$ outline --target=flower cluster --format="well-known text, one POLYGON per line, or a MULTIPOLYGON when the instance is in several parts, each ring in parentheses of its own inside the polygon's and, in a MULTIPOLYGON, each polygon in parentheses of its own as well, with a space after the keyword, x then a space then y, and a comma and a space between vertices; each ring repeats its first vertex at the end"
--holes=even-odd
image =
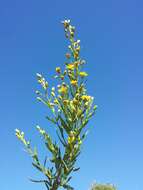
MULTIPOLYGON (((44 140, 46 146, 51 153, 52 157, 50 160, 54 165, 53 169, 48 170, 41 165, 38 158, 37 153, 35 155, 36 163, 33 165, 37 168, 47 176, 48 171, 48 178, 45 182, 46 187, 51 190, 55 190, 61 187, 66 189, 70 189, 69 182, 71 178, 70 174, 73 172, 79 170, 75 166, 76 160, 80 153, 81 145, 83 141, 86 136, 86 126, 89 120, 94 114, 97 107, 93 105, 93 96, 88 95, 85 84, 85 80, 88 75, 83 69, 83 65, 86 63, 80 56, 80 40, 75 40, 75 27, 71 25, 70 20, 66 20, 62 22, 64 27, 65 35, 69 42, 68 51, 65 55, 66 58, 64 71, 59 66, 55 68, 56 75, 53 77, 57 79, 59 84, 55 87, 49 88, 49 84, 46 80, 41 74, 37 73, 37 80, 41 87, 44 92, 36 91, 37 97, 38 100, 46 105, 52 112, 54 116, 46 117, 50 122, 56 126, 58 138, 63 148, 60 148, 59 143, 54 143, 52 139, 46 131, 38 126, 37 125, 37 129, 44 140)), ((27 142, 24 138, 24 133, 16 129, 16 135, 27 147, 27 142)))
POLYGON ((26 147, 30 145, 30 142, 25 140, 24 133, 25 132, 21 132, 19 129, 15 129, 15 134, 17 137, 26 147))

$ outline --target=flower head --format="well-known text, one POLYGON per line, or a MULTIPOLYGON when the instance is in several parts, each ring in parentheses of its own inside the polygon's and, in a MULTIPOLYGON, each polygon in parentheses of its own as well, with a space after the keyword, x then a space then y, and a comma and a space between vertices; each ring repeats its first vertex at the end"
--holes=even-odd
POLYGON ((70 24, 70 20, 66 20, 62 21, 62 23, 66 29, 67 28, 68 28, 70 24))
POLYGON ((56 72, 59 73, 61 72, 61 68, 60 67, 56 67, 56 72))
POLYGON ((63 100, 63 104, 66 105, 69 103, 69 100, 63 100))
POLYGON ((81 97, 83 101, 87 102, 91 100, 91 96, 85 95, 84 95, 81 97))
POLYGON ((24 145, 27 146, 30 144, 28 140, 27 142, 24 137, 24 132, 21 132, 19 129, 15 129, 15 134, 20 141, 23 142, 24 145))
POLYGON ((46 78, 42 77, 42 75, 38 73, 36 74, 37 76, 38 84, 39 82, 44 89, 45 91, 48 87, 48 82, 44 79, 46 78))
POLYGON ((59 89, 58 91, 60 91, 58 92, 64 95, 65 94, 67 94, 68 89, 66 85, 62 85, 59 89))
POLYGON ((74 70, 75 66, 74 64, 68 64, 67 67, 67 69, 72 70, 74 70))
POLYGON ((85 77, 89 75, 85 72, 81 72, 78 74, 82 77, 85 77))
POLYGON ((77 84, 77 80, 72 80, 70 81, 71 85, 76 86, 77 84))

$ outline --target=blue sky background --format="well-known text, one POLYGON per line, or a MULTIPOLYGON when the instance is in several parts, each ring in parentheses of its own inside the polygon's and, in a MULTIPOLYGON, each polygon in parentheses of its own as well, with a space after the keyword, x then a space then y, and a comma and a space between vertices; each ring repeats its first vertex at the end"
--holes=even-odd
POLYGON ((36 123, 45 128, 52 134, 54 129, 45 121, 45 116, 48 112, 44 106, 38 103, 35 98, 35 90, 39 87, 36 82, 35 74, 38 72, 44 74, 51 83, 54 84, 51 80, 56 66, 62 66, 65 60, 64 54, 65 54, 67 45, 64 35, 63 29, 60 21, 66 18, 70 18, 78 31, 77 36, 81 39, 82 49, 82 55, 87 61, 87 70, 89 74, 88 83, 88 90, 91 95, 95 97, 95 100, 98 105, 98 110, 96 115, 88 125, 91 129, 87 139, 84 144, 83 150, 78 163, 81 167, 80 172, 76 174, 72 181, 76 190, 87 190, 93 181, 104 183, 114 183, 118 188, 118 190, 140 190, 143 185, 143 77, 143 1, 139 0, 99 0, 80 0, 66 1, 52 0, 54 1, 44 0, 40 1, 34 0, 4 0, 0 2, 0 105, 0 168, 0 189, 5 190, 44 190, 43 186, 32 183, 28 181, 28 177, 41 178, 36 170, 31 167, 31 159, 23 150, 22 145, 17 140, 14 135, 14 129, 19 128, 25 132, 27 137, 33 140, 33 145, 38 145, 39 150, 41 150, 41 141, 35 128, 36 123))

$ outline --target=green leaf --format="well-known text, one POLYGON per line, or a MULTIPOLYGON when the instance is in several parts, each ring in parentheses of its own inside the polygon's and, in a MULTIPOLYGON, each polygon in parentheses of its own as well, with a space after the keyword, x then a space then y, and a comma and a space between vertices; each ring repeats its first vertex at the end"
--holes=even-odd
POLYGON ((68 190, 74 190, 74 188, 69 185, 63 185, 64 188, 68 190))
POLYGON ((49 181, 45 180, 34 180, 30 178, 28 179, 32 182, 39 183, 45 183, 46 182, 47 183, 49 181))
POLYGON ((67 134, 69 134, 71 129, 70 130, 70 126, 69 128, 68 125, 63 119, 60 115, 59 117, 60 121, 63 128, 66 130, 67 134))
POLYGON ((66 147, 66 145, 64 141, 63 141, 58 133, 58 131, 56 131, 58 137, 63 146, 66 147))
POLYGON ((46 119, 53 123, 53 124, 57 124, 57 123, 54 119, 49 117, 50 116, 46 116, 46 119))
POLYGON ((86 137, 87 136, 89 131, 86 131, 81 137, 82 142, 86 137))
POLYGON ((44 168, 46 165, 47 161, 47 157, 46 155, 44 162, 44 168))
POLYGON ((37 169, 42 172, 43 170, 43 168, 39 165, 33 162, 32 161, 32 165, 37 169))
POLYGON ((74 168, 73 171, 75 172, 79 170, 80 168, 79 166, 78 168, 74 168))

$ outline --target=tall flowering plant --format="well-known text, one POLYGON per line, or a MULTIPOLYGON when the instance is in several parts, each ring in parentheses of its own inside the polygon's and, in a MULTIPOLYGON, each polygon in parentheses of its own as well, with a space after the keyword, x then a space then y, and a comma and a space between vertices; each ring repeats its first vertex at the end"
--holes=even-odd
POLYGON ((48 168, 46 165, 47 160, 42 164, 39 159, 38 154, 36 148, 32 149, 30 142, 25 139, 24 132, 22 132, 18 129, 16 129, 16 135, 19 140, 24 144, 26 149, 32 158, 32 165, 37 169, 44 174, 45 178, 42 180, 31 180, 34 182, 44 183, 48 190, 56 190, 60 187, 69 190, 74 189, 69 184, 72 177, 72 173, 78 171, 80 168, 75 167, 76 162, 81 150, 81 146, 86 136, 86 126, 89 120, 95 113, 97 106, 93 104, 93 98, 87 92, 85 85, 86 77, 89 75, 82 69, 85 62, 80 56, 80 40, 75 40, 75 27, 71 25, 70 20, 66 20, 62 22, 64 27, 65 35, 69 43, 68 50, 66 54, 65 70, 63 70, 59 67, 56 68, 56 73, 55 77, 59 83, 57 87, 53 87, 50 91, 49 84, 46 80, 41 74, 37 74, 37 80, 41 87, 42 91, 36 91, 37 96, 37 100, 41 102, 51 110, 52 116, 47 116, 47 118, 56 128, 58 138, 60 142, 56 142, 50 136, 47 131, 39 126, 36 127, 38 131, 42 137, 47 149, 51 153, 51 157, 49 160, 50 163, 48 168))

